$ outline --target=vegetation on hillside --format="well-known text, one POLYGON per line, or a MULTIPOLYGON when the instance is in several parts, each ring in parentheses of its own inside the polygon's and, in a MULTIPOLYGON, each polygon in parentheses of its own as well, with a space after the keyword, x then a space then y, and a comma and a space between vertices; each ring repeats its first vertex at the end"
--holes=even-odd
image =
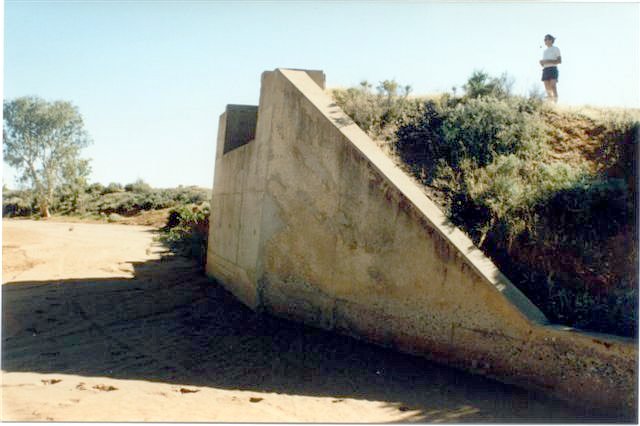
POLYGON ((432 199, 439 203, 452 222, 461 228, 553 322, 590 330, 632 336, 637 333, 638 260, 636 214, 637 145, 640 134, 640 114, 636 111, 563 109, 545 104, 538 96, 525 97, 512 95, 507 77, 493 78, 482 72, 475 72, 464 86, 464 95, 446 94, 428 99, 411 98, 388 82, 377 94, 371 93, 369 85, 333 92, 334 98, 350 117, 375 139, 382 140, 401 164, 421 182, 432 199))

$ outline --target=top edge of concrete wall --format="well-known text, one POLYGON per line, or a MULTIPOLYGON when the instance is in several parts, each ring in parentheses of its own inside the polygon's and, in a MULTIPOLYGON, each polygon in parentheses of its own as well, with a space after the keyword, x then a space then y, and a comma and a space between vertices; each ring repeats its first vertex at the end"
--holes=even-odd
POLYGON ((227 103, 225 112, 232 111, 239 111, 246 110, 257 111, 258 107, 257 105, 239 104, 228 104, 227 103))
MULTIPOLYGON (((323 70, 302 69, 296 68, 278 68, 273 71, 280 71, 284 73, 289 72, 300 72, 304 73, 317 85, 323 90, 326 88, 326 76, 323 70)), ((271 71, 266 71, 267 73, 271 71)))

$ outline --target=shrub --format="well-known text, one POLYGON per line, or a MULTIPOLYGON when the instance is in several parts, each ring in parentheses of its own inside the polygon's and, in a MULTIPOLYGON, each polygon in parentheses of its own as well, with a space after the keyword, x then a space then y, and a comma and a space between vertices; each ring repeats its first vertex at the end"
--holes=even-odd
POLYGON ((422 104, 421 115, 399 127, 395 134, 395 151, 417 176, 427 179, 432 176, 429 172, 435 168, 442 157, 441 150, 443 146, 444 136, 442 128, 447 113, 445 104, 433 100, 427 100, 422 104))
POLYGON ((532 158, 540 154, 542 146, 546 142, 543 123, 539 120, 537 115, 530 112, 524 107, 526 103, 518 99, 499 99, 486 97, 477 99, 471 99, 448 111, 442 124, 443 138, 439 147, 439 157, 444 159, 452 166, 457 166, 462 159, 472 159, 479 167, 483 167, 492 162, 495 155, 512 154, 518 154, 522 157, 532 158))
POLYGON ((457 101, 445 100, 445 102, 428 101, 424 103, 423 115, 413 122, 399 128, 397 132, 396 152, 423 182, 444 195, 445 206, 455 223, 466 228, 469 233, 481 242, 491 227, 499 223, 505 231, 505 237, 511 238, 526 227, 525 223, 535 200, 556 187, 568 184, 566 178, 577 179, 580 175, 580 170, 570 170, 561 164, 546 164, 543 160, 548 141, 545 124, 540 120, 537 108, 529 106, 526 100, 519 98, 499 99, 490 97, 457 101))
POLYGON ((206 259, 208 235, 209 223, 209 206, 207 202, 200 205, 183 205, 175 208, 170 211, 167 223, 162 229, 163 233, 161 240, 168 244, 171 250, 181 255, 196 259, 200 265, 204 266, 206 259))
POLYGON ((116 193, 124 191, 124 187, 121 184, 112 182, 103 189, 101 193, 103 195, 107 194, 116 193))
POLYGON ((105 188, 102 184, 98 183, 93 183, 87 187, 85 191, 90 194, 94 194, 92 193, 99 194, 104 193, 105 188))
POLYGON ((147 189, 147 184, 140 185, 134 184, 127 185, 127 191, 118 190, 122 185, 110 184, 101 195, 93 193, 86 202, 88 211, 107 214, 114 213, 124 216, 132 216, 144 211, 162 209, 184 204, 200 204, 210 199, 210 190, 194 187, 183 187, 167 189, 147 189))
POLYGON ((2 202, 3 206, 3 217, 29 216, 33 214, 37 211, 37 207, 35 197, 28 191, 15 191, 9 190, 3 187, 3 197, 2 202))
MULTIPOLYGON (((163 209, 176 206, 190 204, 202 204, 208 202, 211 196, 211 190, 193 186, 162 189, 153 189, 141 179, 131 184, 126 185, 126 190, 120 183, 111 183, 106 187, 97 182, 90 185, 80 184, 67 184, 60 187, 56 192, 51 208, 52 212, 65 215, 83 214, 92 214, 106 219, 112 214, 120 216, 134 216, 143 211, 163 209)), ((26 191, 13 191, 3 187, 3 216, 18 216, 31 215, 35 210, 35 202, 30 192, 26 191)))
POLYGON ((143 179, 139 179, 132 183, 128 184, 124 186, 125 192, 143 193, 147 193, 152 191, 152 189, 150 185, 142 180, 143 179))
MULTIPOLYGON (((472 204, 474 209, 481 209, 487 212, 479 228, 467 229, 473 235, 481 235, 477 244, 481 245, 488 232, 500 231, 497 237, 509 244, 519 235, 526 231, 533 234, 537 218, 540 214, 536 210, 538 204, 556 192, 571 186, 584 179, 584 170, 558 162, 546 163, 540 159, 529 158, 512 154, 496 156, 491 163, 479 168, 475 162, 465 162, 460 166, 463 182, 457 186, 468 195, 468 203, 472 204)), ((461 212, 470 207, 460 203, 451 205, 451 214, 457 223, 468 228, 470 223, 474 223, 479 218, 465 217, 461 212)))
POLYGON ((337 104, 353 119, 356 124, 371 135, 374 139, 388 140, 392 139, 397 126, 405 122, 418 113, 422 102, 409 98, 411 86, 402 86, 394 80, 384 80, 377 87, 377 94, 371 91, 372 85, 366 81, 361 82, 359 87, 346 89, 334 89, 332 95, 337 104))
POLYGON ((120 222, 123 218, 123 217, 115 213, 110 213, 107 218, 108 222, 112 223, 115 222, 120 222))
POLYGON ((513 83, 505 73, 498 78, 492 77, 484 71, 476 70, 472 74, 467 83, 462 86, 465 91, 465 97, 470 98, 490 97, 499 98, 506 98, 510 96, 511 88, 513 83))

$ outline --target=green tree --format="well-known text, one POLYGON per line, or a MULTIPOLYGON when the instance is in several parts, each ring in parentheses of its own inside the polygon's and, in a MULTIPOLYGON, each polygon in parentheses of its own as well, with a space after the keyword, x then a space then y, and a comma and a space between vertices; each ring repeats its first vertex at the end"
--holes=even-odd
POLYGON ((55 191, 63 185, 69 185, 75 188, 84 183, 90 171, 89 160, 80 158, 80 150, 90 144, 90 138, 84 127, 83 118, 75 106, 65 101, 48 102, 38 97, 22 97, 9 101, 3 103, 3 152, 5 161, 18 170, 20 182, 28 185, 35 194, 42 217, 49 217, 55 191))

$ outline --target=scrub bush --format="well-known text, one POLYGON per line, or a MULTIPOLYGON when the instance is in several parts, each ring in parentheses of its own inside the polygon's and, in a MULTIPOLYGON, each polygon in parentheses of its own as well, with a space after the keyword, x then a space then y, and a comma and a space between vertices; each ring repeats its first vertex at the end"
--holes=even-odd
POLYGON ((2 199, 3 217, 30 216, 36 212, 37 208, 35 197, 28 191, 18 191, 20 190, 12 191, 3 186, 3 197, 2 199))
POLYGON ((114 193, 123 192, 124 188, 121 184, 112 182, 103 189, 101 193, 102 195, 114 193))
POLYGON ((124 189, 126 192, 143 193, 148 193, 152 191, 152 189, 150 185, 142 180, 143 179, 139 179, 132 183, 125 185, 124 189))
POLYGON ((372 90, 372 85, 366 81, 361 82, 359 87, 346 89, 333 89, 332 95, 336 102, 354 121, 357 125, 376 139, 385 140, 393 140, 393 135, 398 126, 419 113, 422 102, 409 98, 411 86, 402 86, 393 79, 380 82, 375 93, 372 90))
POLYGON ((482 97, 505 98, 510 97, 512 82, 506 73, 498 77, 492 77, 484 71, 476 70, 472 74, 468 80, 463 86, 466 98, 480 98, 482 97))
POLYGON ((209 223, 209 213, 210 209, 208 203, 203 203, 199 205, 182 205, 171 210, 166 224, 162 229, 161 240, 166 243, 173 252, 188 257, 196 259, 202 267, 206 261, 209 223))
MULTIPOLYGON (((99 183, 88 185, 84 187, 64 185, 59 188, 55 195, 51 209, 53 213, 65 215, 79 215, 90 214, 101 217, 107 217, 114 213, 121 216, 134 216, 144 211, 165 209, 171 207, 188 204, 200 204, 210 199, 210 190, 193 186, 162 189, 155 189, 140 180, 126 186, 116 183, 111 183, 105 187, 99 183)), ((33 210, 30 206, 33 202, 33 198, 28 191, 14 191, 4 190, 3 195, 3 216, 21 216, 30 215, 33 210)))

